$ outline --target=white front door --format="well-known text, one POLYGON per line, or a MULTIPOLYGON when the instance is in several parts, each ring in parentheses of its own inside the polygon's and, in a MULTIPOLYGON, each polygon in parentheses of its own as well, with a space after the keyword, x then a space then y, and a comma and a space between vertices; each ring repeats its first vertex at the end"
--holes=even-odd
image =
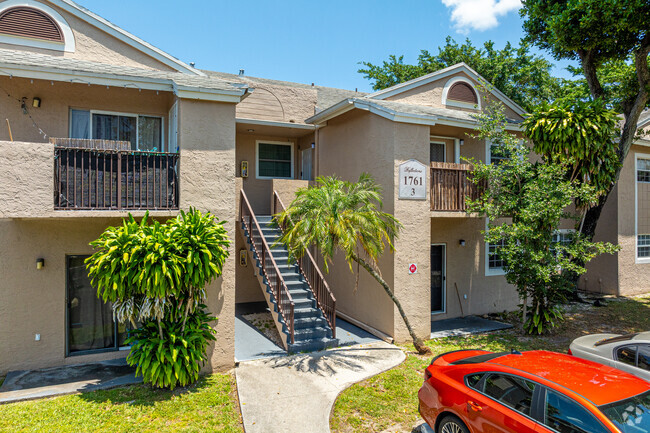
POLYGON ((301 180, 313 180, 312 175, 312 160, 313 150, 311 147, 306 149, 301 150, 301 180))

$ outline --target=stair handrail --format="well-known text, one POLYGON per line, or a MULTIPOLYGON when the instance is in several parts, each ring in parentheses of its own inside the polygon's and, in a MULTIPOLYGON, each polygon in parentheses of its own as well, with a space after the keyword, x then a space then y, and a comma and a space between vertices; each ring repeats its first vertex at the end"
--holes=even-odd
POLYGON ((294 315, 295 305, 285 281, 280 272, 250 204, 244 191, 242 188, 240 203, 240 214, 241 222, 245 225, 250 237, 251 243, 260 262, 263 274, 272 290, 277 303, 279 312, 287 325, 290 335, 291 343, 295 344, 295 338, 294 315), (271 270, 275 275, 275 284, 272 284, 272 279, 267 270, 266 253, 268 253, 271 265, 271 270), (259 251, 257 244, 254 239, 254 233, 255 229, 261 240, 261 247, 262 251, 259 251), (246 221, 245 214, 248 218, 248 222, 246 221))
MULTIPOLYGON (((332 330, 332 336, 336 339, 336 300, 320 269, 309 250, 305 248, 305 253, 297 260, 299 268, 315 298, 319 306, 332 330)), ((273 194, 273 214, 276 215, 280 212, 286 209, 278 193, 274 189, 273 194)), ((279 229, 284 232, 284 226, 279 229)), ((289 221, 292 225, 293 223, 289 217, 289 221)))

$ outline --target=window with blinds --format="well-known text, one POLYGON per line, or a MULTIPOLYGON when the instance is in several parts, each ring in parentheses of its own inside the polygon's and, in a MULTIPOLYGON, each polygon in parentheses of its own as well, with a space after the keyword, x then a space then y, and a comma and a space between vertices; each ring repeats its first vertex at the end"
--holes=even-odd
POLYGON ((257 177, 262 178, 278 178, 293 179, 293 143, 257 142, 257 177))

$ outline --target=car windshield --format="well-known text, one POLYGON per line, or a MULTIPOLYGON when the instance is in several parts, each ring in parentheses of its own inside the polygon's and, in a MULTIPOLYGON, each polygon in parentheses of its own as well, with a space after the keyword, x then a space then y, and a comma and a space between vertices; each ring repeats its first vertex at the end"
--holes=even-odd
POLYGON ((601 411, 624 433, 641 433, 650 432, 650 392, 645 393, 622 401, 600 407, 601 411))

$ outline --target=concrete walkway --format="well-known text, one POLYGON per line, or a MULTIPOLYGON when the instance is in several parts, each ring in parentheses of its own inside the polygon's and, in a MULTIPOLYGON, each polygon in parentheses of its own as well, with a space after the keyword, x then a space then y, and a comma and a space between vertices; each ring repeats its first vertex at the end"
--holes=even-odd
POLYGON ((405 354, 398 348, 382 341, 305 354, 299 354, 286 357, 241 362, 235 370, 241 410, 246 433, 277 433, 324 433, 329 432, 329 418, 332 407, 338 394, 350 385, 399 365, 405 358, 405 354))
POLYGON ((113 388, 143 382, 141 377, 135 378, 135 369, 127 365, 124 358, 90 364, 75 365, 28 371, 10 371, 0 389, 0 403, 6 403, 67 394, 113 388))

